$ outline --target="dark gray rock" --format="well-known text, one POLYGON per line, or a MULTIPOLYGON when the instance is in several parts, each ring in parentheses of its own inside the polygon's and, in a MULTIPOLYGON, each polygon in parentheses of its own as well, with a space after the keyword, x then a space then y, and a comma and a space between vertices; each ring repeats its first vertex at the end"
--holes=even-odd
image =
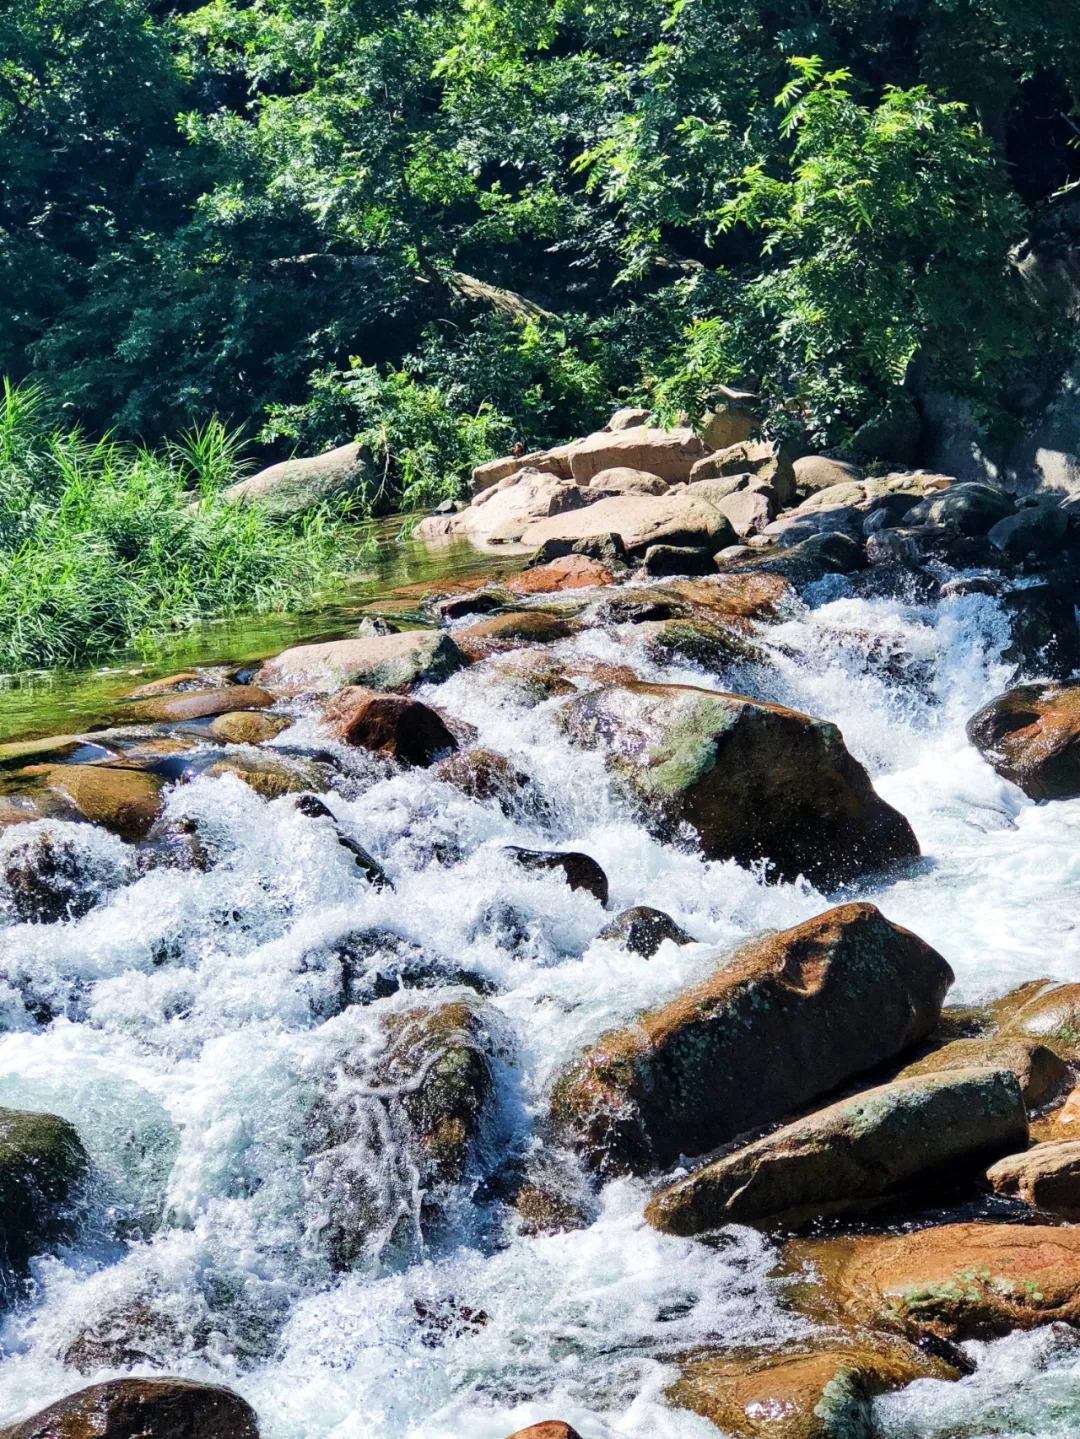
POLYGON ((670 940, 681 946, 694 942, 693 938, 685 931, 665 912, 646 906, 636 906, 621 912, 615 919, 600 931, 598 938, 618 942, 631 952, 649 959, 665 941, 670 940))

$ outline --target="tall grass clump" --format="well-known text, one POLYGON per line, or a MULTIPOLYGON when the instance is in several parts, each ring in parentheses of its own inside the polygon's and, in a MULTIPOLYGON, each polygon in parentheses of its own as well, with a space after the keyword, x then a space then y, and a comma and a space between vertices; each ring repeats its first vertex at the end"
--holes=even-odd
POLYGON ((224 486, 242 476, 239 437, 215 421, 188 433, 161 454, 125 446, 109 438, 92 441, 76 430, 50 426, 45 398, 34 386, 4 383, 0 400, 0 669, 7 672, 86 663, 146 640, 155 633, 225 614, 298 608, 336 572, 334 557, 340 546, 340 521, 327 510, 316 512, 297 525, 268 520, 255 506, 227 502, 220 496, 224 486))

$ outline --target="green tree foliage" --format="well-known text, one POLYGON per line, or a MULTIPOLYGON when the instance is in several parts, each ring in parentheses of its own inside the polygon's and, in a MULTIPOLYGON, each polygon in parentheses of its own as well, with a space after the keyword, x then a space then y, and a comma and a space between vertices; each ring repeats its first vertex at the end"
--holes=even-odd
POLYGON ((147 0, 8 0, 0 13, 0 366, 15 377, 33 373, 84 426, 150 442, 216 413, 261 440, 269 457, 365 435, 385 461, 382 503, 443 495, 491 449, 566 439, 623 399, 699 409, 717 382, 754 380, 770 398, 772 423, 840 442, 906 384, 948 382, 993 417, 1018 366, 1037 378, 1059 359, 1052 319, 1022 292, 1009 255, 1037 209, 1080 172, 1072 141, 1080 82, 1080 33, 1073 0, 441 0, 147 0))

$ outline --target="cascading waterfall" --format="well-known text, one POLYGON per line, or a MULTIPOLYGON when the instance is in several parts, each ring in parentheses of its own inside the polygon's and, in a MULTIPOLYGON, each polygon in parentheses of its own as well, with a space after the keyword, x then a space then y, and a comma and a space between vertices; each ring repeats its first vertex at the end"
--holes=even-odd
MULTIPOLYGON (((99 830, 45 822, 75 850, 96 903, 78 918, 34 925, 6 921, 0 953, 0 1104, 60 1114, 77 1125, 95 1166, 90 1211, 72 1248, 35 1261, 33 1298, 8 1316, 0 1337, 0 1421, 38 1408, 84 1383, 123 1373, 166 1372, 230 1384, 256 1407, 264 1439, 492 1439, 556 1414, 589 1438, 706 1439, 718 1431, 701 1418, 663 1405, 669 1357, 700 1345, 738 1345, 805 1331, 808 1322, 783 1309, 769 1239, 739 1227, 708 1243, 663 1236, 644 1225, 645 1184, 617 1179, 596 1198, 592 1224, 541 1237, 515 1231, 475 1184, 502 1154, 527 1152, 554 1073, 584 1044, 712 971, 716 951, 766 927, 787 927, 826 908, 828 899, 805 883, 767 886, 754 873, 654 840, 610 788, 600 757, 571 749, 552 717, 558 698, 534 705, 495 671, 466 670, 422 692, 531 778, 543 802, 505 809, 343 746, 328 805, 338 823, 382 863, 394 887, 368 885, 327 822, 301 814, 288 797, 266 802, 234 777, 199 778, 170 792, 169 815, 196 820, 211 868, 140 872, 127 846, 99 830), (477 1004, 496 1101, 467 1173, 421 1233, 425 1177, 408 1145, 403 1095, 385 1071, 388 1026, 436 995, 477 1004), (612 911, 643 903, 665 910, 699 942, 643 959, 595 937, 607 919, 597 900, 553 874, 521 869, 502 850, 507 844, 585 850, 609 875, 612 911), (343 1257, 328 1240, 341 1204, 366 1210, 368 1241, 343 1257), (372 976, 405 955, 438 987, 382 992, 372 976)), ((756 636, 769 661, 718 674, 652 665, 636 646, 632 628, 584 631, 554 652, 633 665, 644 676, 740 690, 834 720, 882 795, 913 822, 924 859, 850 888, 941 950, 958 976, 950 1002, 984 1000, 1034 977, 1076 978, 1080 953, 1080 801, 1037 806, 994 774, 965 739, 964 721, 1009 682, 1004 614, 989 595, 952 596, 931 607, 844 597, 843 581, 822 582, 814 601, 756 636)), ((1074 1435, 1080 1427, 1080 1349, 1074 1335, 1055 1328, 967 1346, 979 1367, 954 1385, 925 1379, 876 1403, 876 1419, 888 1439, 1074 1435)), ((303 716, 280 742, 328 747, 313 716, 303 716)), ((25 835, 0 836, 0 857, 25 835)))

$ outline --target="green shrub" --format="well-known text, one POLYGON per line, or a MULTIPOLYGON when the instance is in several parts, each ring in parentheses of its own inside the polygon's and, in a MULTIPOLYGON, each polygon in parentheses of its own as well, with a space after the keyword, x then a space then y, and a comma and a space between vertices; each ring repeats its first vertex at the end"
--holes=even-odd
POLYGON ((48 427, 44 399, 34 387, 5 384, 0 407, 0 667, 9 671, 88 662, 162 630, 229 613, 290 609, 303 604, 332 574, 343 536, 342 523, 324 509, 295 526, 271 522, 254 506, 226 503, 218 491, 239 474, 236 441, 215 421, 190 434, 164 455, 131 448, 107 438, 92 443, 76 431, 48 427))

